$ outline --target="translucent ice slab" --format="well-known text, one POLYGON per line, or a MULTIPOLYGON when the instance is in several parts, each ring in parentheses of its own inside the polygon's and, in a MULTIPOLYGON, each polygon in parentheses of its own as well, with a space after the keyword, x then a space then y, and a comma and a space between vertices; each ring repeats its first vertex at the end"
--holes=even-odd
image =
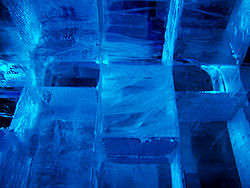
POLYGON ((100 72, 98 64, 97 65, 95 61, 89 61, 69 62, 65 61, 67 62, 55 62, 52 64, 47 68, 44 83, 45 86, 64 87, 97 87, 97 85, 99 81, 99 74, 100 72))
POLYGON ((176 99, 179 117, 179 121, 190 122, 200 122, 223 121, 227 121, 232 118, 234 114, 237 110, 245 101, 245 95, 240 93, 236 94, 230 93, 190 93, 180 92, 176 94, 176 99))
POLYGON ((103 13, 103 20, 100 20, 100 28, 103 34, 103 52, 104 56, 115 63, 126 62, 130 64, 138 63, 139 62, 145 64, 160 63, 161 61, 164 40, 165 28, 170 1, 156 0, 158 1, 140 1, 142 0, 135 1, 129 0, 125 1, 113 0, 100 1, 99 14, 103 13), (132 60, 136 58, 136 63, 132 60))
POLYGON ((100 119, 98 125, 99 134, 101 138, 101 142, 108 158, 119 163, 136 163, 134 162, 150 163, 167 161, 170 154, 176 149, 178 140, 178 127, 175 106, 174 89, 173 84, 171 67, 155 66, 115 65, 103 65, 101 68, 102 79, 99 86, 100 96, 100 119))
POLYGON ((218 121, 216 122, 212 122, 206 123, 198 122, 194 123, 190 122, 180 123, 181 145, 181 150, 182 158, 182 164, 183 170, 185 174, 185 178, 187 187, 195 187, 199 188, 206 187, 241 187, 241 184, 233 152, 232 147, 227 129, 227 122, 218 121))
POLYGON ((104 187, 117 188, 115 187, 123 188, 128 187, 139 188, 143 187, 147 188, 156 187, 171 187, 170 165, 166 164, 124 164, 114 163, 107 161, 102 163, 100 168, 98 172, 98 187, 104 187), (144 183, 147 178, 147 184, 144 183))
POLYGON ((171 67, 153 66, 141 66, 109 65, 103 65, 101 72, 102 76, 101 87, 101 111, 102 109, 101 128, 102 132, 108 135, 123 135, 129 133, 130 136, 146 137, 151 136, 155 136, 174 137, 178 136, 177 130, 174 92, 171 67))
POLYGON ((237 66, 227 65, 222 66, 218 65, 203 65, 199 66, 191 65, 176 65, 173 70, 174 71, 175 87, 177 91, 176 94, 176 101, 178 112, 179 121, 184 122, 204 122, 223 121, 227 121, 231 119, 235 114, 241 106, 243 106, 246 101, 246 93, 242 84, 241 81, 239 69, 237 66), (184 76, 186 80, 184 85, 182 81, 184 76), (194 80, 195 75, 198 79, 194 80))
POLYGON ((209 64, 231 64, 231 65, 236 63, 231 53, 229 37, 226 34, 226 30, 228 22, 230 18, 231 13, 234 7, 235 1, 220 0, 209 0, 199 1, 187 0, 184 4, 183 12, 180 25, 182 29, 180 31, 176 42, 176 46, 174 54, 174 59, 179 61, 196 62, 203 62, 209 64))
POLYGON ((39 21, 43 29, 42 36, 42 45, 40 46, 41 50, 40 51, 41 55, 52 56, 57 60, 70 61, 88 60, 92 60, 96 59, 98 52, 99 47, 98 32, 98 14, 96 2, 92 0, 79 1, 81 0, 71 1, 70 0, 64 1, 55 1, 57 0, 50 1, 45 1, 32 1, 33 6, 36 13, 39 21), (55 24, 57 25, 55 28, 55 24))
MULTIPOLYGON (((56 87, 45 87, 40 89, 42 102, 34 101, 29 95, 32 91, 22 91, 26 93, 20 98, 15 116, 10 128, 15 131, 16 141, 6 152, 1 162, 1 171, 6 174, 1 176, 1 183, 14 187, 16 182, 18 182, 19 187, 61 186, 86 187, 90 187, 91 183, 93 160, 93 150, 96 110, 97 104, 97 93, 95 88, 78 88, 56 87)), ((7 139, 12 140, 9 135, 7 139)))
POLYGON ((98 30, 98 13, 95 1, 90 0, 84 1, 32 1, 22 0, 17 2, 13 0, 5 2, 18 29, 23 42, 31 53, 32 58, 36 61, 46 61, 48 57, 52 57, 56 60, 67 60, 71 61, 80 60, 91 60, 96 59, 99 47, 98 30))

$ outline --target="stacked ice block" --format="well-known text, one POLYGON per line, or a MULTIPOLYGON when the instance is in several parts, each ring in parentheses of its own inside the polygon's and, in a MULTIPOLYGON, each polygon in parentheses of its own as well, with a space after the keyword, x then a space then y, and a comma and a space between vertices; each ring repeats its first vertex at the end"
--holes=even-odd
POLYGON ((249 163, 249 102, 248 63, 245 57, 249 43, 249 2, 245 0, 240 1, 212 0, 199 1, 193 0, 68 0, 61 1, 50 0, 4 0, 1 4, 1 25, 6 25, 0 32, 0 77, 1 81, 0 100, 0 187, 175 187, 248 187, 249 163))

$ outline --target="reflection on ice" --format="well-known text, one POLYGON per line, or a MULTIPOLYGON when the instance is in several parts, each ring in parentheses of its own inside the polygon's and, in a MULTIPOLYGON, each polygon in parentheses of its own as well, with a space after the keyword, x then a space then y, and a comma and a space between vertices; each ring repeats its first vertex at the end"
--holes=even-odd
POLYGON ((62 1, 52 0, 1 0, 0 6, 0 100, 0 187, 146 187, 242 187, 249 187, 248 179, 249 153, 249 72, 246 54, 249 47, 249 0, 202 0, 66 0, 62 1))

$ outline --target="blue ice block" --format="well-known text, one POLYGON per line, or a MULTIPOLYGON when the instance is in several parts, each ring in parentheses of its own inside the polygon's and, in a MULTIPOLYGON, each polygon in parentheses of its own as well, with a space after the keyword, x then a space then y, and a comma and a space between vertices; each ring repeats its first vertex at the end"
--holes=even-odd
POLYGON ((130 1, 108 0, 98 2, 101 4, 99 10, 103 15, 103 17, 100 21, 100 27, 103 37, 103 56, 111 62, 120 64, 125 62, 129 64, 150 64, 161 63, 162 51, 164 42, 165 26, 169 9, 169 5, 170 1, 163 1, 159 0, 155 1, 130 1))
POLYGON ((93 153, 94 137, 97 96, 96 88, 78 88, 56 87, 41 87, 40 92, 44 94, 40 103, 37 103, 39 109, 38 113, 30 105, 31 98, 28 97, 29 91, 20 99, 15 116, 10 128, 15 131, 17 142, 13 143, 6 152, 7 154, 1 159, 1 172, 6 173, 2 177, 2 182, 9 186, 14 186, 17 181, 21 187, 38 187, 47 185, 52 186, 78 186, 89 187, 91 184, 91 170, 94 158, 93 153), (31 113, 37 113, 35 116, 28 118, 31 113), (45 97, 48 93, 50 93, 50 97, 45 97))
POLYGON ((172 154, 177 148, 179 137, 177 118, 177 112, 175 111, 174 90, 171 67, 153 66, 123 65, 117 65, 111 64, 101 66, 101 78, 99 87, 100 95, 99 118, 97 132, 98 138, 100 137, 98 149, 102 151, 108 160, 118 163, 156 163, 167 163, 172 154))
POLYGON ((123 164, 108 162, 104 162, 101 167, 99 172, 98 170, 98 187, 107 187, 114 188, 118 187, 121 188, 129 186, 130 187, 140 188, 141 187, 149 188, 154 187, 171 187, 171 183, 170 170, 169 164, 159 164, 161 165, 153 164, 123 164))
POLYGON ((101 113, 100 130, 104 135, 117 136, 134 136, 139 138, 156 137, 178 137, 177 115, 176 117, 174 90, 171 67, 153 66, 114 65, 104 65, 101 69, 102 78, 101 83, 101 113))
MULTIPOLYGON (((249 45, 249 9, 247 0, 236 1, 218 0, 86 0, 66 0, 62 1, 52 0, 2 0, 0 4, 0 47, 0 124, 12 123, 0 133, 0 187, 167 187, 180 188, 185 187, 185 178, 188 187, 222 187, 226 185, 239 185, 238 171, 242 186, 247 186, 247 166, 248 148, 249 100, 243 86, 240 66, 249 45), (227 135, 229 131, 230 140, 227 135), (234 157, 231 151, 232 146, 234 157)), ((248 85, 245 77, 244 84, 248 85)))

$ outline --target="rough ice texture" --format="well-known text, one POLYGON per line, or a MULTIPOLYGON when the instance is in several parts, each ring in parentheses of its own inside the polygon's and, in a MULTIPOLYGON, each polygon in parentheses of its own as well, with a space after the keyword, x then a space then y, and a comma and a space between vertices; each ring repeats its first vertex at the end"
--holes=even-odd
POLYGON ((234 187, 247 186, 249 148, 249 100, 248 76, 239 69, 249 44, 249 1, 207 0, 136 1, 132 0, 66 0, 62 1, 52 0, 5 0, 5 6, 0 3, 0 25, 4 26, 0 33, 0 97, 0 123, 9 128, 0 130, 0 187, 161 187, 183 187, 186 179, 186 187, 234 187))
POLYGON ((172 76, 171 67, 164 68, 160 66, 120 66, 109 65, 103 66, 102 73, 102 91, 101 95, 102 115, 102 130, 107 134, 124 136, 128 133, 130 136, 145 137, 151 136, 174 137, 178 137, 177 121, 175 106, 175 100, 172 76))

